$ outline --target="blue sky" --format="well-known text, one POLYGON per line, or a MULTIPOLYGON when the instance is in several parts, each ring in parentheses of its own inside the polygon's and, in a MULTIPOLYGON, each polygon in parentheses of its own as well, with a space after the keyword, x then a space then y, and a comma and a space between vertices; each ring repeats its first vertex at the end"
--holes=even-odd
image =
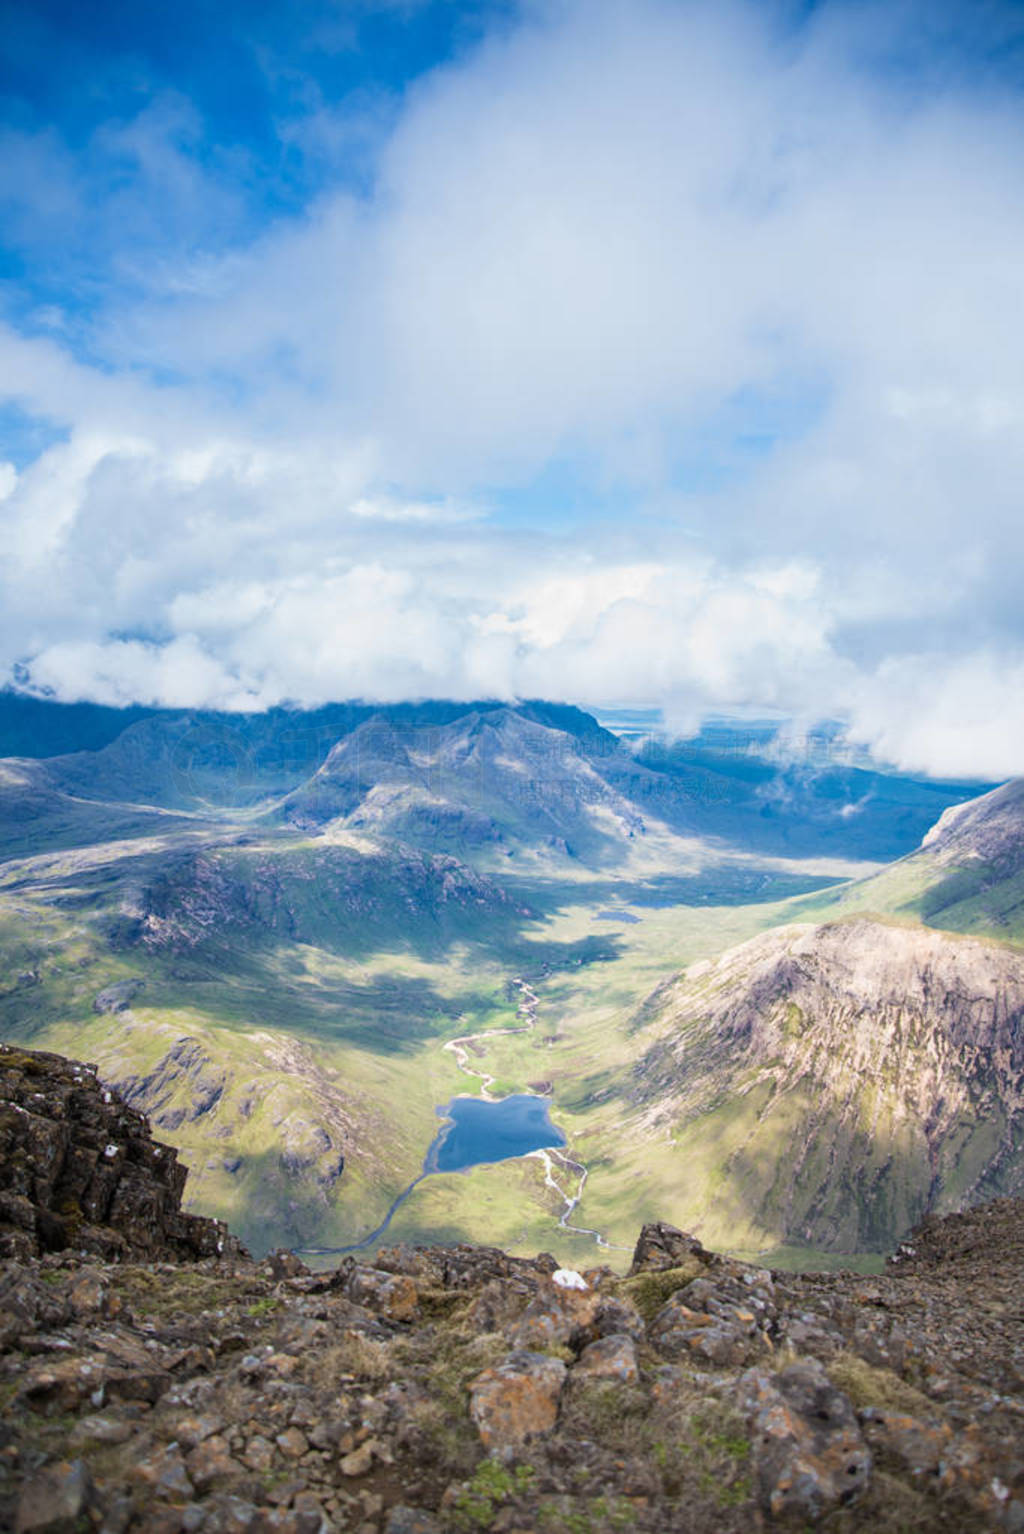
POLYGON ((350 696, 534 694, 657 705, 682 729, 715 707, 845 716, 855 738, 908 767, 998 775, 1024 770, 1024 629, 1018 595, 1024 543, 1024 304, 1024 16, 1019 5, 675 0, 533 0, 519 5, 318 0, 309 4, 34 4, 0 5, 0 673, 59 696, 242 707, 350 696))

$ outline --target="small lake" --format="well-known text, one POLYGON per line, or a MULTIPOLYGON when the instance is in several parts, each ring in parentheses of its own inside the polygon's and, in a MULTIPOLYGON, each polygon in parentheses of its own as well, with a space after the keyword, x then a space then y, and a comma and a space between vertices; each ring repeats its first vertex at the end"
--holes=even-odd
POLYGON ((566 1145, 565 1135, 551 1123, 549 1116, 550 1099, 527 1094, 515 1094, 493 1102, 471 1097, 455 1097, 438 1113, 452 1122, 445 1125, 428 1150, 424 1165, 426 1174, 459 1171, 475 1165, 510 1159, 544 1147, 557 1147, 566 1145))

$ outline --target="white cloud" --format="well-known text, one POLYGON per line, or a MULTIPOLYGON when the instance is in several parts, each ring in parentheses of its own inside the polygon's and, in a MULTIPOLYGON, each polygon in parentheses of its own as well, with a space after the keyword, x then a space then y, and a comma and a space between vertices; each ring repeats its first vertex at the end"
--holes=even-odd
MULTIPOLYGON (((1024 554, 1024 315, 1017 300, 1024 247, 1024 132, 1017 102, 951 78, 940 91, 862 64, 920 24, 918 8, 824 6, 796 29, 762 5, 564 0, 530 7, 524 20, 409 91, 388 135, 379 121, 358 152, 377 156, 370 195, 328 185, 314 204, 249 236, 226 156, 200 167, 191 108, 162 98, 133 123, 110 124, 78 162, 53 138, 11 140, 17 164, 0 186, 27 231, 26 188, 49 165, 55 172, 35 230, 51 238, 90 205, 89 249, 110 251, 109 294, 76 360, 63 341, 0 330, 0 393, 67 435, 1 484, 0 659, 62 695, 238 705, 344 696, 525 694, 661 702, 681 719, 717 703, 850 715, 860 736, 905 765, 994 774, 1022 770, 1019 571, 1024 554), (553 463, 604 511, 536 533, 502 511, 507 491, 528 501, 535 527, 553 463), (117 160, 126 188, 96 203, 88 177, 117 160)), ((295 153, 329 127, 343 153, 347 133, 319 99, 285 131, 295 153)))

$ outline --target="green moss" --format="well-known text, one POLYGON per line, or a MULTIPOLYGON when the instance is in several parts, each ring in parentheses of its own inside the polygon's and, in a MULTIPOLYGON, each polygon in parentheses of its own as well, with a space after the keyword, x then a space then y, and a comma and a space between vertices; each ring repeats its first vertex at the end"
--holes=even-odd
POLYGON ((695 1255, 690 1262, 673 1268, 657 1271, 645 1272, 620 1281, 617 1291, 633 1303, 645 1321, 650 1321, 671 1295, 705 1272, 705 1266, 695 1255))
POLYGON ((512 1497, 528 1494, 535 1479, 535 1471, 528 1465, 508 1467, 488 1458, 478 1466, 471 1480, 462 1487, 455 1497, 452 1509, 452 1520, 456 1528, 462 1530, 489 1529, 501 1506, 512 1497))

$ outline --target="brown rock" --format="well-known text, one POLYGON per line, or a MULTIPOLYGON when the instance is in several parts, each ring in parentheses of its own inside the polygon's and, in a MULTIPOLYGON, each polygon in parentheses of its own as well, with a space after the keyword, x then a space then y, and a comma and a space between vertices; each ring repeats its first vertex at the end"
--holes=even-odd
POLYGON ((57 1462, 38 1471, 25 1483, 18 1504, 14 1527, 17 1534, 28 1534, 33 1531, 60 1531, 74 1528, 82 1517, 86 1515, 94 1499, 93 1485, 88 1468, 82 1460, 57 1462))
POLYGON ((367 1474, 372 1467, 373 1459, 373 1440, 367 1440, 360 1446, 344 1456, 339 1462, 339 1467, 343 1475, 347 1477, 357 1477, 367 1474))
POLYGON ((470 1412, 485 1448, 505 1455, 533 1436, 549 1432, 556 1424, 560 1396, 566 1376, 565 1365, 559 1360, 533 1351, 514 1351, 500 1364, 481 1373, 470 1385, 470 1412))
POLYGON ((753 1454, 761 1505, 776 1518, 788 1516, 817 1521, 838 1505, 848 1505, 868 1487, 871 1470, 871 1454, 862 1436, 850 1400, 832 1384, 821 1363, 808 1359, 773 1376, 751 1369, 738 1382, 739 1403, 747 1413, 753 1436, 753 1454))
POLYGON ((192 1497, 193 1486, 186 1471, 185 1462, 177 1445, 169 1445, 137 1460, 133 1468, 135 1478, 151 1488, 157 1496, 177 1501, 192 1497))
POLYGON ((865 1436, 870 1446, 877 1454, 891 1457, 915 1479, 937 1475, 951 1443, 952 1433, 948 1423, 934 1426, 908 1414, 894 1413, 871 1406, 860 1414, 865 1436))
POLYGON ((645 1271, 669 1269, 685 1265, 687 1259, 694 1258, 705 1261, 710 1258, 698 1239, 664 1222, 644 1224, 635 1247, 629 1277, 645 1271))
POLYGON ((352 1301, 393 1321, 409 1321, 416 1315, 418 1304, 418 1291, 412 1279, 406 1275, 388 1273, 372 1268, 355 1267, 345 1288, 352 1301))
POLYGON ((275 1440, 279 1449, 286 1457, 297 1460, 309 1450, 309 1443, 304 1434, 297 1428, 292 1427, 277 1435, 275 1440))
POLYGON ((750 1334, 757 1331, 751 1316, 749 1320, 727 1319, 691 1309, 679 1295, 673 1295, 657 1314, 651 1324, 649 1334, 651 1342, 665 1356, 676 1359, 689 1358, 699 1366, 739 1366, 749 1362, 763 1350, 763 1344, 750 1334))
POLYGON ((69 1292, 69 1302, 76 1319, 84 1319, 95 1315, 103 1309, 106 1292, 105 1287, 97 1274, 85 1271, 73 1283, 69 1292))
POLYGON ((218 1434, 205 1440, 189 1453, 185 1462, 188 1473, 198 1490, 203 1491, 218 1481, 227 1479, 242 1474, 242 1466, 230 1455, 227 1440, 218 1434))
POLYGON ((628 1334, 613 1334, 587 1345, 573 1371, 574 1376, 597 1380, 613 1380, 622 1383, 635 1383, 639 1378, 634 1340, 628 1334))
POLYGON ((243 1462, 247 1468, 257 1472, 266 1472, 272 1467, 274 1456, 274 1446, 267 1438, 261 1435, 255 1435, 248 1442, 242 1457, 243 1462))
POLYGON ((601 1300, 591 1289, 580 1290, 562 1287, 545 1278, 534 1297, 508 1332, 509 1340, 513 1348, 532 1350, 567 1344, 578 1334, 586 1334, 592 1325, 601 1300))

